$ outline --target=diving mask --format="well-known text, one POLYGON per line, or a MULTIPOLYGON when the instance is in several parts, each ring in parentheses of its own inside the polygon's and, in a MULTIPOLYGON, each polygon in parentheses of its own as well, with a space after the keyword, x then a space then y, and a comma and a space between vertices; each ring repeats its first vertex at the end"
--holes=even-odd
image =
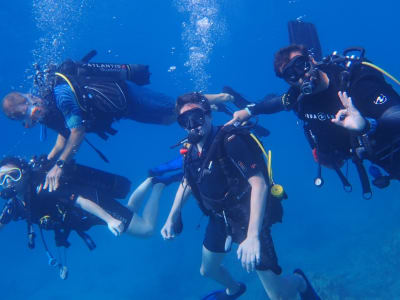
POLYGON ((8 180, 6 179, 8 179, 14 182, 18 182, 22 177, 22 173, 21 169, 17 168, 12 168, 1 171, 0 172, 0 186, 2 186, 6 184, 8 180))
POLYGON ((195 108, 187 111, 183 113, 178 116, 177 121, 180 126, 185 129, 190 130, 200 127, 204 125, 205 121, 206 112, 203 109, 199 108, 195 108))
POLYGON ((301 78, 308 72, 312 69, 312 65, 310 59, 307 57, 303 55, 299 55, 297 56, 296 56, 291 60, 289 62, 283 69, 282 72, 282 76, 285 81, 286 81, 290 84, 296 84, 299 80, 301 78))
POLYGON ((28 95, 24 95, 27 102, 27 108, 22 121, 23 121, 23 126, 26 128, 30 128, 34 126, 38 122, 42 119, 42 111, 40 103, 34 101, 31 96, 27 94, 28 95))

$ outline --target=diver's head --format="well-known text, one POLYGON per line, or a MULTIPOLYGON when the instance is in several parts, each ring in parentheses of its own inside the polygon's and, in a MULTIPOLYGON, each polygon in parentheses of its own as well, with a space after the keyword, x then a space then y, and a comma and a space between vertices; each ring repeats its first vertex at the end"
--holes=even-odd
POLYGON ((16 120, 21 122, 25 128, 31 128, 39 122, 44 118, 48 110, 46 104, 44 100, 31 94, 24 94, 17 92, 13 92, 6 95, 3 99, 2 104, 2 108, 5 115, 12 120, 16 120))
POLYGON ((25 189, 28 181, 28 175, 29 167, 28 163, 24 160, 20 158, 14 157, 6 157, 0 161, 0 189, 2 190, 2 194, 16 195, 20 194, 24 194, 25 189))
POLYGON ((309 55, 308 50, 302 45, 292 45, 281 49, 275 54, 274 69, 277 76, 285 80, 289 84, 300 89, 303 94, 312 94, 322 89, 321 72, 317 67, 317 63, 311 55, 309 55))
POLYGON ((195 93, 190 93, 179 96, 176 103, 176 108, 177 118, 178 124, 188 132, 188 139, 189 143, 196 144, 200 142, 205 140, 208 135, 211 131, 212 127, 212 123, 211 108, 209 103, 206 97, 200 93, 194 92, 195 93))

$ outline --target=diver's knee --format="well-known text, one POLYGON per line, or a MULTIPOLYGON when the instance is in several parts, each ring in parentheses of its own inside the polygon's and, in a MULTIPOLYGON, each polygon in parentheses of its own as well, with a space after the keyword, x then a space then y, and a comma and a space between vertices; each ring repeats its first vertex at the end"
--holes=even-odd
POLYGON ((155 233, 155 225, 150 224, 146 224, 143 229, 143 231, 142 236, 148 238, 146 237, 150 237, 154 235, 155 233))
POLYGON ((200 275, 203 277, 210 277, 215 273, 219 266, 210 266, 203 264, 202 264, 200 268, 200 275))
POLYGON ((202 265, 201 264, 200 271, 200 275, 203 277, 209 277, 208 274, 208 270, 202 265))

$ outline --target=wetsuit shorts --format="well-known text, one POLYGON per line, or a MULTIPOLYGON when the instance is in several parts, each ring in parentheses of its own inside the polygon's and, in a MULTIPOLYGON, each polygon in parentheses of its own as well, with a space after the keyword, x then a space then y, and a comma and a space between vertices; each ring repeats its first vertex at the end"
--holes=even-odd
MULTIPOLYGON (((209 219, 209 222, 207 226, 204 240, 203 244, 206 249, 212 252, 221 253, 225 253, 225 242, 227 234, 224 221, 222 217, 212 215, 209 219)), ((262 230, 260 237, 261 249, 260 264, 256 266, 256 269, 262 271, 270 270, 279 275, 282 271, 281 267, 278 265, 278 261, 269 227, 262 230)))

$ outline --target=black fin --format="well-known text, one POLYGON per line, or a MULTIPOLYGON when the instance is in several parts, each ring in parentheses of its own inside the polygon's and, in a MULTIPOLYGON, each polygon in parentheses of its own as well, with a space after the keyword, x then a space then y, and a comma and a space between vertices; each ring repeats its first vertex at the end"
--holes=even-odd
POLYGON ((266 128, 261 126, 261 125, 256 124, 254 128, 251 130, 255 132, 254 133, 260 137, 266 137, 270 135, 270 131, 266 128))
POLYGON ((244 109, 247 105, 251 104, 251 102, 247 100, 241 95, 230 87, 229 86, 225 86, 224 88, 223 86, 222 92, 225 93, 232 95, 234 98, 233 104, 238 108, 240 109, 244 109))
POLYGON ((290 44, 304 45, 310 50, 316 60, 319 61, 322 59, 322 50, 318 35, 317 30, 314 24, 306 22, 296 20, 294 21, 288 21, 288 28, 289 38, 290 44))
POLYGON ((83 63, 88 63, 93 57, 97 55, 97 51, 96 50, 92 50, 84 56, 81 60, 80 62, 83 63))
MULTIPOLYGON (((233 104, 239 109, 243 109, 248 105, 253 103, 247 100, 239 93, 234 90, 230 87, 228 86, 224 86, 222 90, 223 93, 227 93, 233 96, 234 98, 233 104)), ((258 124, 255 124, 254 128, 252 129, 258 136, 262 137, 266 137, 270 135, 270 131, 262 126, 258 124)), ((221 107, 218 106, 218 111, 224 112, 225 113, 229 115, 233 115, 233 112, 225 105, 221 104, 220 103, 221 107)), ((268 95, 266 97, 272 96, 273 95, 268 95)))

